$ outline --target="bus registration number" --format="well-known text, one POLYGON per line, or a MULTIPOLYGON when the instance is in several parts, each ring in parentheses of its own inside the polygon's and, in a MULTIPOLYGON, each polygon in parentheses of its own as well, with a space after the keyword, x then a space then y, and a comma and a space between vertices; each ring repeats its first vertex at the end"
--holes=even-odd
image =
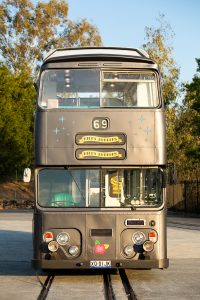
POLYGON ((111 261, 90 261, 90 268, 111 268, 111 261))

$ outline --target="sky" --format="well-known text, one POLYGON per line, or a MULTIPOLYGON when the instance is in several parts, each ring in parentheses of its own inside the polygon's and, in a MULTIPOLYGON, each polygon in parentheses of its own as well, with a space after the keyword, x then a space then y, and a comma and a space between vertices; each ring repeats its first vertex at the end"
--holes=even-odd
POLYGON ((175 35, 170 42, 174 49, 172 55, 177 64, 180 69, 180 82, 191 82, 197 68, 197 64, 195 58, 200 58, 200 0, 136 0, 75 0, 68 0, 69 8, 68 18, 75 21, 85 18, 98 28, 103 41, 104 46, 126 47, 137 48, 141 48, 145 41, 145 26, 158 28, 159 24, 158 19, 160 14, 165 14, 165 22, 169 23, 175 35))

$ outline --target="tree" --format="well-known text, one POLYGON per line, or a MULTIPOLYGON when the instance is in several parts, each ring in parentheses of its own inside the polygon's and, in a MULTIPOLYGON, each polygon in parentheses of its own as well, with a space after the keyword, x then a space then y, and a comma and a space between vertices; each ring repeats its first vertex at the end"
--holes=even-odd
MULTIPOLYGON (((168 108, 168 115, 167 113, 168 121, 167 135, 168 139, 168 159, 175 164, 177 170, 178 180, 199 180, 200 172, 200 104, 200 77, 197 73, 193 78, 191 83, 184 84, 183 92, 185 92, 185 96, 183 100, 181 105, 177 109, 174 107, 168 108)), ((198 67, 197 71, 200 72, 200 60, 197 59, 198 67)))
POLYGON ((69 21, 68 24, 68 28, 65 30, 64 35, 65 39, 61 45, 63 47, 76 47, 97 46, 101 46, 102 44, 101 38, 99 34, 98 33, 97 28, 89 23, 86 19, 84 19, 78 22, 69 21))
POLYGON ((97 29, 97 28, 89 23, 84 19, 76 23, 68 20, 68 3, 64 0, 49 0, 49 2, 38 2, 34 4, 29 0, 3 0, 0 6, 0 51, 8 67, 13 71, 27 70, 30 73, 34 74, 38 66, 46 52, 53 48, 62 47, 85 46, 97 46, 101 45, 101 38, 97 29))
POLYGON ((180 168, 182 169, 182 172, 185 176, 187 173, 187 179, 199 179, 200 173, 200 59, 196 59, 198 67, 197 68, 197 72, 194 76, 191 83, 184 84, 185 97, 179 111, 179 113, 177 116, 177 120, 175 129, 176 131, 176 136, 181 137, 180 141, 178 144, 179 148, 179 152, 182 157, 180 168))
POLYGON ((176 165, 179 164, 182 158, 179 150, 178 145, 180 141, 180 136, 176 136, 177 110, 177 98, 179 94, 179 89, 177 84, 179 77, 179 69, 176 64, 172 56, 173 48, 170 44, 170 40, 172 40, 174 36, 171 26, 164 20, 164 15, 160 15, 158 21, 159 25, 157 28, 151 27, 145 27, 146 38, 146 42, 143 46, 149 55, 158 65, 160 69, 162 89, 162 93, 164 102, 166 109, 167 133, 167 161, 170 165, 175 163, 176 165))
POLYGON ((33 115, 35 104, 35 91, 33 85, 33 77, 36 73, 37 69, 46 53, 53 48, 62 47, 85 46, 96 46, 101 45, 101 38, 96 27, 91 24, 84 19, 77 22, 68 21, 68 5, 65 0, 49 0, 49 2, 44 2, 40 1, 35 4, 29 0, 0 0, 0 54, 4 61, 0 66, 0 76, 1 80, 0 85, 0 141, 1 145, 0 158, 0 173, 13 176, 16 170, 20 171, 25 167, 33 163, 33 115))
POLYGON ((16 170, 21 170, 26 166, 30 165, 33 161, 33 118, 35 91, 32 82, 25 72, 20 74, 21 75, 11 73, 5 65, 1 64, 0 67, 0 76, 1 80, 0 91, 0 112, 1 110, 0 119, 0 142, 1 146, 0 157, 0 169, 1 177, 6 174, 7 176, 15 174, 16 170))
POLYGON ((178 90, 177 83, 179 76, 179 69, 176 64, 172 56, 173 47, 168 44, 168 40, 172 39, 174 35, 170 25, 164 20, 164 15, 160 15, 158 20, 159 24, 158 28, 150 27, 145 27, 146 40, 147 40, 143 47, 146 50, 152 60, 153 60, 157 63, 160 69, 161 75, 162 90, 164 102, 167 107, 170 103, 174 103, 178 95, 178 90))

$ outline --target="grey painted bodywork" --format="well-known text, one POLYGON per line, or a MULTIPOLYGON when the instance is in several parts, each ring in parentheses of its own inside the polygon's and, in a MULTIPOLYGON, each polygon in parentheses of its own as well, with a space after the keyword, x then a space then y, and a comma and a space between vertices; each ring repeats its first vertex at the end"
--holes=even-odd
POLYGON ((40 214, 34 217, 44 226, 38 226, 39 223, 35 223, 35 232, 36 230, 34 245, 35 250, 33 263, 35 267, 50 268, 59 268, 63 269, 68 268, 90 268, 90 261, 102 260, 111 261, 112 268, 120 267, 125 268, 164 268, 168 267, 168 260, 166 257, 166 227, 165 210, 157 212, 118 212, 109 211, 99 212, 61 212, 51 211, 40 214), (125 258, 123 251, 124 246, 132 243, 132 234, 140 230, 146 234, 153 230, 157 231, 159 240, 155 243, 153 252, 147 253, 141 258, 137 255, 130 259, 125 258), (65 247, 65 252, 61 248, 54 256, 53 252, 46 260, 46 253, 37 250, 41 247, 41 241, 37 236, 41 236, 43 232, 51 230, 55 235, 62 231, 70 232, 74 238, 65 247), (108 244, 110 248, 103 254, 96 254, 94 250, 95 242, 98 238, 102 244, 108 244), (73 258, 66 255, 68 248, 74 243, 82 248, 77 258, 73 258), (112 236, 91 236, 91 229, 112 229, 112 236), (145 225, 141 226, 125 226, 126 219, 141 219, 145 219, 145 225), (156 225, 152 227, 148 224, 154 219, 156 225))
MULTIPOLYGON (((57 166, 68 165, 91 165, 91 161, 81 161, 76 158, 75 153, 77 149, 92 147, 76 145, 75 140, 76 134, 81 133, 99 133, 92 128, 92 121, 96 116, 110 119, 110 128, 104 132, 111 134, 116 132, 125 134, 127 138, 126 144, 120 147, 126 150, 126 158, 122 160, 116 160, 114 164, 119 165, 165 165, 166 161, 165 132, 165 123, 164 112, 162 109, 150 110, 144 110, 108 109, 89 110, 83 109, 75 110, 71 109, 70 111, 38 111, 36 118, 36 165, 53 165, 57 166)), ((93 160, 92 165, 113 165, 113 160, 93 160)), ((101 145, 101 148, 110 149, 119 148, 119 145, 101 145)), ((100 146, 91 146, 96 150, 100 146)))

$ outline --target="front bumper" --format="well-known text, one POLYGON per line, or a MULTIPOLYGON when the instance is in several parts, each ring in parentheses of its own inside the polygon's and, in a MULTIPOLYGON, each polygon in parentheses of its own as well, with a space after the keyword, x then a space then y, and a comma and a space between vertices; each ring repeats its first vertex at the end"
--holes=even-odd
MULTIPOLYGON (((168 267, 169 265, 169 259, 161 259, 157 260, 123 260, 111 261, 111 268, 116 268, 135 269, 164 269, 168 267)), ((79 260, 74 261, 60 260, 44 260, 34 259, 33 261, 32 259, 32 264, 35 269, 91 269, 88 261, 77 261, 79 260)))

